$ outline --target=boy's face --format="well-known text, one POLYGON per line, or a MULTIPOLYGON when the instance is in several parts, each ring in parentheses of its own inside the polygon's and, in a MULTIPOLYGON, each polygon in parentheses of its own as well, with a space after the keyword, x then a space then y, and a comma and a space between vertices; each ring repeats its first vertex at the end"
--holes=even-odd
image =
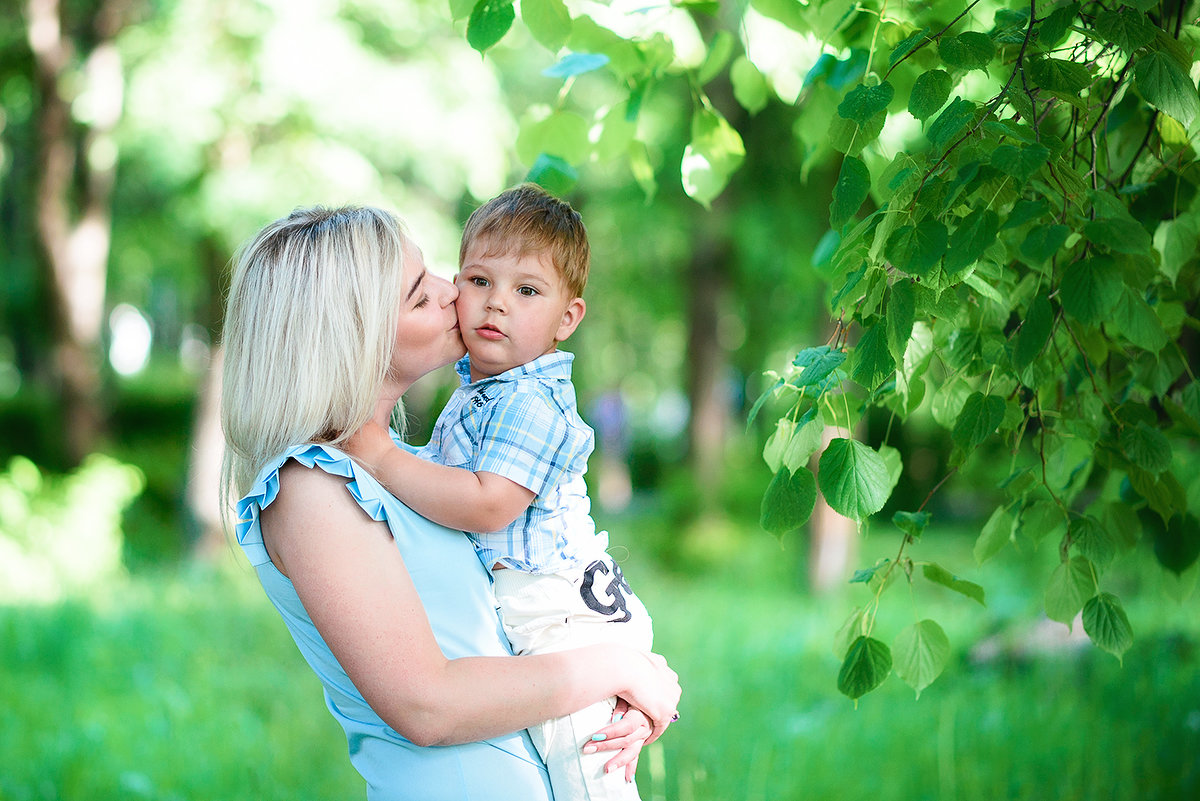
POLYGON ((568 338, 584 316, 585 304, 581 298, 571 296, 549 258, 537 253, 518 257, 513 253, 490 255, 490 240, 474 242, 467 251, 460 271, 455 279, 459 294, 456 304, 462 338, 471 357, 471 377, 473 381, 497 375, 555 350, 558 343, 568 338))

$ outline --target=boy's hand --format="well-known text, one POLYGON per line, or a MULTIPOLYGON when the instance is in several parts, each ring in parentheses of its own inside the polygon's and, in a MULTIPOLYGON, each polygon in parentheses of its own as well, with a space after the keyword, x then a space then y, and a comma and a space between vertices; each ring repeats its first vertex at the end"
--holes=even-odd
POLYGON ((344 444, 344 450, 371 470, 377 469, 388 453, 397 448, 387 430, 371 420, 347 439, 344 444))

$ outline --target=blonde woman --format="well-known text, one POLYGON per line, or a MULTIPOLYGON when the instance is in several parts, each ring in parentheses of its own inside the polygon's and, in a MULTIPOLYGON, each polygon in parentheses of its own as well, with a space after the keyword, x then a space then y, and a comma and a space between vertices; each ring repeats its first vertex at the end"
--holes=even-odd
POLYGON ((677 678, 661 657, 614 644, 535 656, 512 657, 494 609, 486 572, 463 533, 435 525, 400 503, 338 447, 369 421, 387 427, 409 385, 429 371, 455 361, 465 353, 454 310, 455 286, 425 270, 422 254, 392 215, 373 208, 311 209, 297 211, 267 226, 242 249, 236 261, 226 316, 222 419, 227 445, 223 481, 238 496, 236 536, 268 596, 323 685, 327 708, 345 729, 352 763, 366 781, 370 800, 535 801, 551 797, 545 769, 523 728, 618 695, 634 710, 601 731, 588 749, 613 750, 611 767, 631 774, 641 747, 661 734, 676 713, 680 692, 677 678))

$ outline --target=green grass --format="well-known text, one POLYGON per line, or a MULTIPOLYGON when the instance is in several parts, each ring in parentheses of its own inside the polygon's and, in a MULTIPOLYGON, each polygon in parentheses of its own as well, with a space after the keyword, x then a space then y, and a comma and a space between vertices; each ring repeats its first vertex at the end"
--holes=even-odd
MULTIPOLYGON (((657 645, 680 674, 685 689, 681 721, 643 755, 638 777, 644 801, 781 801, 795 799, 968 801, 974 799, 1172 799, 1200 797, 1200 679, 1196 670, 1200 633, 1193 600, 1181 606, 1158 599, 1154 571, 1128 567, 1124 581, 1140 586, 1149 601, 1129 606, 1137 640, 1123 663, 1091 647, 1060 654, 1005 655, 982 665, 968 658, 970 644, 1002 626, 1011 631, 1025 624, 1033 611, 1014 586, 1022 577, 997 569, 971 577, 989 588, 987 610, 941 589, 917 592, 911 602, 902 588, 879 618, 879 636, 887 641, 914 612, 940 620, 956 651, 947 672, 918 698, 894 676, 856 705, 837 693, 833 634, 865 590, 857 585, 837 597, 813 600, 789 586, 795 546, 783 552, 765 535, 720 570, 669 572, 653 569, 634 553, 626 571, 655 616, 657 645)), ((0 606, 0 801, 120 799, 336 799, 364 797, 363 787, 349 766, 340 730, 323 707, 320 690, 247 568, 141 574, 102 597, 44 608, 0 606)), ((867 549, 891 550, 884 537, 869 539, 867 549)))

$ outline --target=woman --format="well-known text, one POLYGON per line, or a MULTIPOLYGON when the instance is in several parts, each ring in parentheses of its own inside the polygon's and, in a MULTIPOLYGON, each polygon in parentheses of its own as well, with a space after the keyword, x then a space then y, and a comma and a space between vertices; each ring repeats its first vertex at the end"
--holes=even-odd
POLYGON ((369 799, 530 801, 551 796, 545 772, 523 728, 618 694, 646 716, 634 714, 604 729, 598 747, 618 751, 615 768, 634 764, 639 748, 661 734, 675 714, 679 696, 677 678, 660 657, 615 646, 598 646, 539 656, 512 657, 502 636, 484 570, 465 536, 430 523, 402 505, 337 447, 369 420, 387 426, 407 388, 426 372, 457 360, 464 352, 456 321, 453 285, 426 272, 421 253, 390 214, 372 208, 303 209, 269 225, 244 247, 236 261, 226 316, 222 421, 228 446, 222 481, 239 495, 237 537, 302 653, 322 681, 328 707, 346 731, 352 762, 368 783, 369 799))

